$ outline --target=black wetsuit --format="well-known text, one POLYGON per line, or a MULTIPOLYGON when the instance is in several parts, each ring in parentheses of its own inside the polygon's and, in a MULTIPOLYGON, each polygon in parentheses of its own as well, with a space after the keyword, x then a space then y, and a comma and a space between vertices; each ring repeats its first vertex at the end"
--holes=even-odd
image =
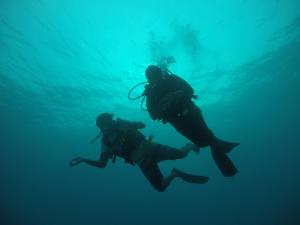
POLYGON ((210 129, 208 129, 201 112, 200 108, 196 106, 192 99, 194 92, 193 88, 183 79, 175 75, 168 75, 158 83, 154 85, 149 85, 145 91, 147 98, 147 108, 150 115, 153 120, 157 119, 162 120, 169 123, 173 125, 175 129, 199 147, 204 147, 210 145, 213 140, 214 140, 214 136, 210 129), (177 92, 182 90, 182 94, 179 101, 177 101, 174 107, 166 113, 161 109, 161 100, 169 94, 173 92, 177 92))
POLYGON ((207 126, 201 112, 200 108, 196 106, 192 99, 194 92, 193 88, 188 83, 178 76, 171 74, 173 75, 168 75, 154 84, 149 84, 146 88, 144 93, 147 97, 147 108, 150 115, 153 120, 158 119, 169 123, 180 133, 199 147, 203 147, 210 146, 212 151, 212 155, 217 165, 220 169, 224 176, 232 176, 236 174, 237 170, 232 162, 226 154, 234 147, 238 145, 238 143, 227 142, 216 138, 212 131, 207 126), (169 105, 167 101, 171 102, 169 105))

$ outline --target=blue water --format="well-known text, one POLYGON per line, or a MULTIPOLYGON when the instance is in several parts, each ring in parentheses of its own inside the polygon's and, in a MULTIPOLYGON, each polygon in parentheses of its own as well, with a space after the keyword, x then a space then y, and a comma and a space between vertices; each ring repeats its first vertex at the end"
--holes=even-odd
POLYGON ((300 166, 299 162, 300 156, 300 2, 296 0, 257 0, 207 1, 156 0, 148 1, 129 0, 125 1, 67 0, 0 0, 0 116, 0 225, 84 225, 88 224, 111 225, 127 224, 136 225, 200 225, 300 225, 300 166), (95 117, 102 112, 111 112, 121 118, 144 121, 147 125, 145 135, 154 134, 154 141, 178 147, 188 142, 170 126, 151 121, 147 113, 141 110, 139 101, 134 102, 127 100, 127 93, 132 86, 145 80, 144 70, 148 65, 157 63, 162 56, 173 55, 177 62, 169 68, 188 81, 200 97, 196 104, 200 106, 209 126, 219 137, 242 143, 230 155, 240 172, 232 178, 224 178, 218 170, 211 157, 209 149, 203 149, 199 155, 191 154, 183 160, 163 162, 160 167, 166 175, 172 167, 177 167, 187 172, 209 176, 211 181, 204 185, 194 185, 175 180, 165 192, 159 193, 152 187, 137 168, 124 164, 122 159, 102 170, 83 165, 73 168, 68 167, 69 160, 76 156, 98 159, 100 151, 99 143, 90 144, 90 140, 96 135, 95 117))

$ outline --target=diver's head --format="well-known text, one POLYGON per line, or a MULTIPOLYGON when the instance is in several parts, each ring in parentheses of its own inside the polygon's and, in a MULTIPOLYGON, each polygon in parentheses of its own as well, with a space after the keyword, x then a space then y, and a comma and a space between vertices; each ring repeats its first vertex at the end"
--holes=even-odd
POLYGON ((113 118, 113 114, 107 113, 103 113, 99 115, 96 119, 96 124, 98 128, 102 131, 110 127, 111 127, 114 122, 113 118))
POLYGON ((146 76, 147 79, 150 84, 153 83, 155 83, 163 79, 164 75, 163 71, 158 67, 153 65, 150 65, 146 70, 145 72, 146 76))

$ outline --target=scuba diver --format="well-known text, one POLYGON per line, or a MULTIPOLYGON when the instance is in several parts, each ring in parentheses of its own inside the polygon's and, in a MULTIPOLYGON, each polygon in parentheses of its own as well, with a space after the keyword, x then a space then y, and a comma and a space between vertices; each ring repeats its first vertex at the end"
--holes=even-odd
POLYGON ((164 72, 158 66, 150 65, 145 72, 148 82, 142 95, 147 98, 146 102, 147 110, 150 116, 154 120, 160 120, 164 123, 169 123, 181 134, 195 144, 198 148, 210 146, 212 156, 218 167, 224 176, 228 177, 233 176, 237 173, 237 169, 227 155, 233 148, 239 145, 238 143, 224 141, 216 137, 212 131, 208 127, 203 117, 200 109, 193 101, 193 99, 197 99, 193 89, 186 81, 174 74, 164 72))
POLYGON ((101 168, 105 168, 109 159, 111 159, 114 163, 117 157, 124 158, 126 163, 133 165, 138 165, 144 175, 157 191, 163 192, 175 178, 180 178, 185 181, 191 183, 197 183, 202 184, 208 182, 208 177, 188 174, 177 169, 172 169, 171 174, 164 177, 159 168, 158 163, 165 160, 174 160, 186 157, 191 150, 197 152, 198 148, 193 144, 187 144, 179 150, 168 146, 152 142, 153 136, 150 136, 148 140, 139 130, 145 127, 144 123, 140 122, 133 122, 121 119, 113 119, 113 114, 103 113, 97 117, 96 122, 97 127, 100 129, 100 133, 90 142, 94 143, 97 139, 101 138, 102 150, 99 160, 92 160, 79 157, 75 158, 70 162, 70 166, 75 166, 81 163, 85 163, 91 166, 101 168))

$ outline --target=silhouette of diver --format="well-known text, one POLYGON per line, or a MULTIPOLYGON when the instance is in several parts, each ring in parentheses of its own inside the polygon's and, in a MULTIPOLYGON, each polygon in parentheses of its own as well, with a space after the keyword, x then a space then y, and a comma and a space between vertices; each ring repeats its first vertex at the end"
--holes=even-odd
POLYGON ((218 139, 208 127, 205 122, 200 109, 195 104, 192 100, 198 98, 194 94, 193 88, 184 80, 176 75, 164 72, 157 66, 151 65, 146 69, 145 73, 149 84, 145 86, 144 94, 147 98, 146 105, 151 118, 154 120, 158 119, 163 121, 163 123, 169 123, 180 133, 199 147, 203 147, 210 146, 212 155, 214 160, 224 176, 229 177, 234 175, 237 173, 237 169, 227 155, 233 148, 239 145, 239 143, 229 142, 218 139))
POLYGON ((198 183, 202 184, 208 182, 208 177, 188 174, 174 168, 169 176, 163 177, 163 176, 158 166, 158 163, 165 160, 174 160, 186 157, 191 150, 196 151, 197 147, 193 144, 188 144, 180 149, 176 149, 168 146, 152 142, 152 136, 149 140, 137 129, 142 129, 146 126, 141 122, 132 122, 120 119, 113 120, 113 114, 103 113, 96 118, 96 124, 100 130, 101 134, 97 135, 92 141, 92 143, 101 137, 102 147, 102 152, 98 161, 86 159, 81 157, 74 158, 70 163, 70 166, 74 166, 83 163, 100 168, 105 168, 109 159, 112 158, 113 162, 114 162, 117 156, 125 159, 125 162, 133 165, 137 164, 144 175, 156 190, 162 192, 166 190, 166 189, 173 180, 178 177, 187 182, 192 183, 198 183))

